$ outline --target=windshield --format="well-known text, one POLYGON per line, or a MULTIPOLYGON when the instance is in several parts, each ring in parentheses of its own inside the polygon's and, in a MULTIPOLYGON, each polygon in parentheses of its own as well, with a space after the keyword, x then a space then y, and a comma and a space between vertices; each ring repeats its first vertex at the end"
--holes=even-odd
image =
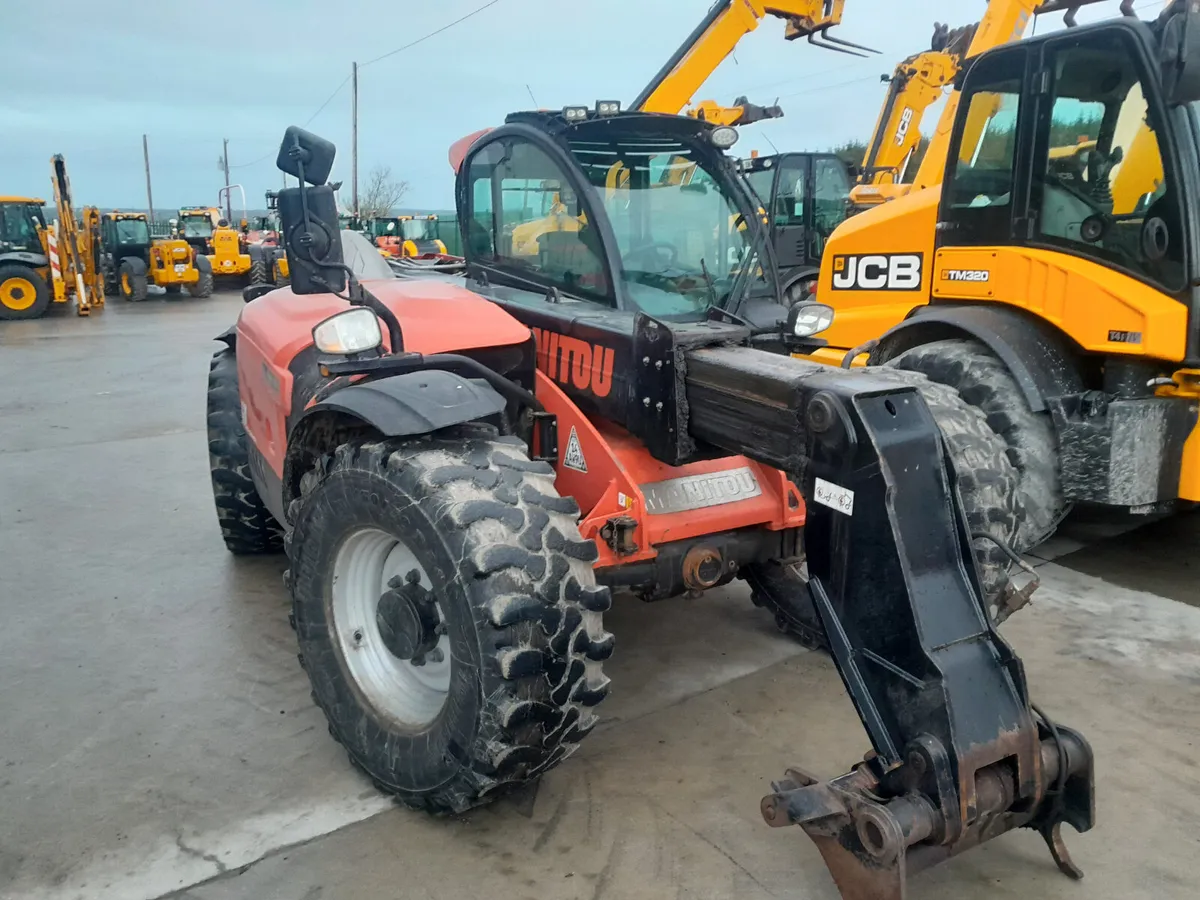
POLYGON ((745 178, 764 207, 768 207, 771 202, 775 170, 771 168, 744 172, 745 178))
POLYGON ((435 221, 427 219, 402 219, 400 224, 402 235, 405 240, 422 241, 436 238, 435 229, 435 221))
POLYGON ((142 219, 118 219, 116 223, 116 237, 118 243, 123 244, 141 245, 149 243, 149 231, 147 222, 142 219))
POLYGON ((33 204, 14 203, 10 204, 0 204, 0 242, 12 248, 20 248, 40 253, 42 248, 37 233, 37 226, 44 226, 41 208, 33 204))
POLYGON ((762 275, 752 232, 748 229, 733 192, 733 180, 724 173, 713 173, 699 163, 692 148, 667 138, 628 136, 615 143, 574 141, 569 145, 592 189, 594 202, 604 206, 614 230, 622 265, 621 277, 631 298, 638 307, 653 316, 696 318, 713 305, 733 308, 749 274, 762 275))
POLYGON ((214 232, 213 225, 211 219, 206 216, 186 216, 181 221, 181 225, 184 235, 188 237, 211 237, 214 232))

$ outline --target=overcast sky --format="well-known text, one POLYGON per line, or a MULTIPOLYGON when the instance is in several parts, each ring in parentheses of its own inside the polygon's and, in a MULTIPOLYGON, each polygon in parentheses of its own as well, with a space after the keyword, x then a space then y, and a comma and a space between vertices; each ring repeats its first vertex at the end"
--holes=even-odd
MULTIPOLYGON (((223 138, 228 137, 232 181, 244 184, 250 207, 262 206, 263 191, 281 185, 273 159, 285 126, 299 123, 335 141, 340 151, 333 178, 349 181, 351 105, 348 78, 352 59, 364 64, 481 7, 487 0, 416 3, 411 0, 211 0, 199 5, 171 0, 59 0, 53 3, 5 3, 0 42, 0 192, 50 197, 48 157, 65 154, 77 205, 145 206, 141 135, 149 136, 156 208, 213 203, 223 179, 218 167, 223 138)), ((499 0, 493 6, 424 43, 360 69, 360 180, 375 165, 385 164, 411 185, 404 206, 449 209, 454 197, 446 149, 458 138, 534 104, 547 108, 613 98, 631 101, 702 17, 711 0, 499 0)), ((868 138, 886 90, 878 79, 904 57, 927 48, 935 20, 959 26, 980 18, 985 0, 850 0, 839 36, 883 51, 867 61, 784 41, 782 22, 769 18, 710 79, 698 98, 730 102, 741 93, 764 105, 779 97, 787 118, 745 129, 739 149, 825 149, 847 140, 868 138)), ((1081 22, 1115 13, 1116 0, 1080 14, 1081 22)), ((1162 0, 1142 0, 1141 16, 1156 14, 1162 0)))

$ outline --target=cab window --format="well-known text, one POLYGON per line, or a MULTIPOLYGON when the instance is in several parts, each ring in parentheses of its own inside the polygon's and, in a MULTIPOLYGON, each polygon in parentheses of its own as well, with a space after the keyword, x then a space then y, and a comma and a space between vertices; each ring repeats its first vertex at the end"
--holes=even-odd
POLYGON ((590 221, 584 200, 577 195, 565 173, 543 150, 524 140, 496 141, 474 156, 469 173, 472 213, 468 223, 468 248, 473 261, 498 266, 517 278, 538 286, 556 287, 572 296, 613 305, 612 292, 597 231, 590 221))
POLYGON ((772 211, 773 221, 776 226, 801 226, 805 224, 807 186, 809 174, 809 158, 801 156, 782 157, 779 173, 778 190, 775 197, 772 211))
POLYGON ((1156 112, 1148 106, 1136 60, 1120 35, 1097 35, 1063 44, 1052 54, 1053 93, 1048 140, 1043 136, 1034 166, 1034 195, 1038 240, 1083 255, 1092 256, 1157 282, 1172 291, 1182 288, 1184 280, 1184 241, 1177 192, 1166 175, 1156 112))
POLYGON ((848 216, 848 206, 850 191, 850 181, 845 166, 840 160, 833 158, 818 158, 814 164, 813 227, 816 233, 822 238, 828 238, 833 232, 848 216))

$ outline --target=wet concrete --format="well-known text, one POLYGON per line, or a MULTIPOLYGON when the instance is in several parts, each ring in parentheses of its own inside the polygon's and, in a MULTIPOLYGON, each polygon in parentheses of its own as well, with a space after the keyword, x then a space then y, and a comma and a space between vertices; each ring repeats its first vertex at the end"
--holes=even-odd
MULTIPOLYGON (((738 587, 699 599, 647 606, 625 597, 606 622, 619 641, 603 728, 537 788, 461 819, 433 820, 396 809, 351 771, 312 705, 287 622, 280 559, 235 560, 222 549, 211 504, 203 423, 204 389, 212 337, 234 321, 240 298, 223 294, 210 299, 113 306, 88 321, 65 317, 0 325, 0 584, 0 896, 8 900, 140 900, 169 894, 194 900, 355 898, 576 897, 835 898, 816 852, 799 832, 770 830, 758 819, 758 799, 789 764, 832 775, 862 755, 866 741, 829 661, 784 641, 738 587)), ((1185 594, 1196 581, 1173 569, 1147 594, 1124 586, 1160 563, 1159 553, 1133 557, 1110 576, 1086 567, 1114 553, 1081 542, 1039 569, 1045 585, 1032 608, 1005 627, 1028 664, 1033 690, 1050 712, 1091 737, 1100 763, 1100 825, 1092 834, 1067 837, 1088 879, 1080 886, 1059 875, 1033 833, 1009 835, 914 881, 913 897, 1183 898, 1195 896, 1192 858, 1200 822, 1188 799, 1200 785, 1196 749, 1200 728, 1200 611, 1165 598, 1185 594)))

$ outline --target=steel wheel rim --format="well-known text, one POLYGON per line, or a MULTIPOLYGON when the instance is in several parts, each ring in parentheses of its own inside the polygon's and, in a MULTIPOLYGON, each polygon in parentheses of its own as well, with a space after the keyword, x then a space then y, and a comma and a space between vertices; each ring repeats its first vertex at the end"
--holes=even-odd
POLYGON ((375 619, 380 596, 389 589, 388 582, 395 576, 403 577, 415 569, 427 590, 432 587, 429 577, 408 546, 398 538, 379 529, 369 528, 354 532, 340 545, 335 558, 332 586, 332 631, 347 670, 357 689, 378 712, 411 729, 427 726, 438 717, 448 698, 453 666, 449 636, 442 635, 437 646, 443 657, 441 662, 427 661, 424 666, 416 666, 393 655, 384 643, 375 619))
POLYGON ((6 307, 15 311, 23 311, 28 309, 34 304, 36 297, 36 290, 34 284, 28 279, 17 277, 6 279, 0 287, 0 300, 6 307))

